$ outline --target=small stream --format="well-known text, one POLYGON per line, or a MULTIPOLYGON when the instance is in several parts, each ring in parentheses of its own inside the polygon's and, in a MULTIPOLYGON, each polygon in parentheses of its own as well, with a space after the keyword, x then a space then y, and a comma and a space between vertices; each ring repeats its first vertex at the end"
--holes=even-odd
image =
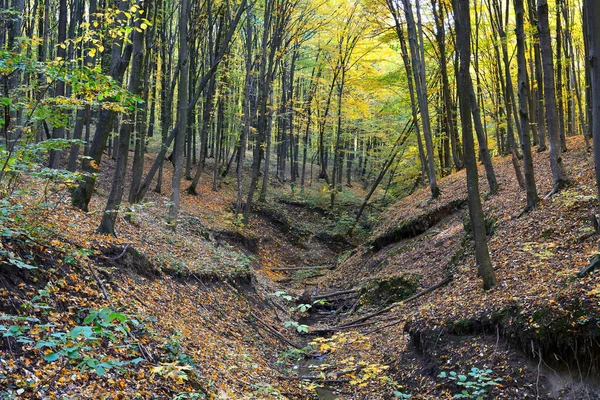
MULTIPOLYGON (((319 355, 315 356, 307 356, 299 360, 296 365, 298 376, 314 377, 317 376, 316 372, 322 364, 326 363, 327 355, 319 355)), ((312 382, 317 385, 319 385, 315 390, 319 400, 335 400, 342 399, 341 395, 337 389, 331 386, 321 384, 320 380, 317 379, 312 382)), ((299 323, 312 327, 328 317, 328 315, 310 314, 307 316, 299 319, 299 323)), ((311 340, 318 336, 311 335, 313 336, 305 336, 303 346, 308 345, 311 340)))
MULTIPOLYGON (((316 357, 304 358, 300 359, 297 364, 297 371, 299 376, 315 376, 315 372, 321 364, 325 363, 326 356, 316 357)), ((330 386, 325 385, 323 386, 319 386, 315 389, 319 400, 332 400, 341 399, 341 395, 336 393, 336 389, 330 386)), ((320 381, 316 380, 317 381, 312 382, 318 385, 320 381)))

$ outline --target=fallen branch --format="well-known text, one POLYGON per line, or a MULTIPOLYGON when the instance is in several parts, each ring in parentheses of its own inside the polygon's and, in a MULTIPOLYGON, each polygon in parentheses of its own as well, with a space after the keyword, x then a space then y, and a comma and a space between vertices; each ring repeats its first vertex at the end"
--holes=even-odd
POLYGON ((315 266, 295 267, 289 267, 275 268, 271 268, 271 271, 286 271, 307 270, 327 269, 331 269, 335 267, 332 265, 325 265, 323 266, 315 266))
POLYGON ((323 379, 322 377, 306 376, 280 376, 277 378, 284 380, 305 380, 312 381, 320 383, 324 385, 337 384, 342 384, 349 383, 349 380, 345 379, 323 379))
POLYGON ((395 317, 386 318, 381 320, 373 321, 358 323, 350 325, 344 325, 337 327, 328 328, 311 330, 310 332, 311 334, 320 335, 344 330, 358 328, 372 325, 383 322, 391 321, 395 321, 394 323, 403 318, 402 316, 400 317, 395 316, 395 317))
MULTIPOLYGON (((392 322, 383 326, 370 330, 364 333, 367 335, 378 332, 389 327, 398 325, 399 321, 403 318, 399 317, 398 318, 394 318, 392 322)), ((379 322, 381 321, 376 321, 379 322)))
POLYGON ((590 261, 589 264, 578 273, 577 272, 577 277, 580 278, 584 277, 586 275, 594 270, 600 266, 600 254, 596 254, 590 261))
POLYGON ((127 244, 119 255, 115 257, 111 257, 101 256, 99 257, 110 261, 115 261, 124 256, 126 252, 129 247, 129 244, 127 244))
POLYGON ((350 290, 345 290, 321 295, 313 296, 312 297, 312 301, 316 300, 327 299, 329 298, 347 294, 351 294, 356 293, 360 290, 358 289, 348 289, 350 290))
POLYGON ((349 322, 340 326, 335 327, 331 329, 337 330, 353 328, 357 325, 374 317, 381 315, 390 311, 394 309, 399 306, 414 300, 427 294, 435 290, 448 284, 452 280, 452 276, 448 276, 443 280, 436 284, 400 302, 391 305, 383 309, 366 315, 349 322))

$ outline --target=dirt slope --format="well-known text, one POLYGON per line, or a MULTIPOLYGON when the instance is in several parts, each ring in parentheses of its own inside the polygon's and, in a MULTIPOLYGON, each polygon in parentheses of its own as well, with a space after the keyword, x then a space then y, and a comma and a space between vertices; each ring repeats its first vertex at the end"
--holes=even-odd
MULTIPOLYGON (((570 138, 564 161, 573 185, 555 197, 542 200, 537 210, 518 218, 525 203, 525 192, 519 189, 509 159, 494 158, 494 165, 501 190, 496 196, 488 197, 484 174, 480 169, 481 193, 490 228, 489 246, 499 285, 485 293, 477 276, 472 243, 465 235, 464 222, 467 217, 461 205, 466 193, 464 171, 440 180, 441 197, 431 202, 426 187, 393 205, 381 219, 367 243, 348 255, 333 271, 318 282, 320 291, 364 286, 373 280, 408 274, 419 278, 417 292, 451 276, 451 283, 379 317, 371 319, 370 325, 357 329, 380 346, 380 351, 395 369, 397 378, 415 398, 449 398, 460 389, 447 379, 437 377, 441 371, 467 372, 473 367, 493 370, 494 376, 502 379, 502 386, 494 389, 492 398, 600 398, 594 381, 600 374, 598 362, 600 331, 600 285, 598 271, 578 280, 575 275, 597 250, 598 238, 590 233, 589 214, 597 212, 592 159, 585 150, 582 137, 570 138)), ((535 153, 535 170, 540 196, 550 191, 551 179, 547 153, 535 153)), ((373 307, 365 303, 362 316, 373 307)))

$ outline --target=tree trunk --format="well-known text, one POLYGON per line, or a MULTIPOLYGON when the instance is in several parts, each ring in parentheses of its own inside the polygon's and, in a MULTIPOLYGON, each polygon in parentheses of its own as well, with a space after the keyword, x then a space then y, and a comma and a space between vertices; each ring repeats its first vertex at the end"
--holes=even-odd
MULTIPOLYGON (((536 109, 538 113, 536 117, 538 130, 538 143, 539 143, 537 151, 540 152, 547 150, 546 141, 546 125, 544 99, 543 74, 540 46, 538 40, 534 40, 533 43, 535 67, 536 97, 537 105, 536 109)), ((537 9, 536 0, 528 0, 529 19, 532 26, 537 26, 537 9)))
POLYGON ((453 0, 458 50, 460 54, 460 66, 458 80, 459 105, 463 132, 463 141, 464 155, 467 178, 469 212, 475 244, 475 252, 479 275, 483 281, 483 288, 487 290, 493 287, 496 281, 489 253, 484 216, 479 193, 478 175, 471 121, 471 97, 468 82, 471 78, 469 70, 470 58, 470 21, 469 0, 453 0))
POLYGON ((266 131, 265 154, 265 159, 263 177, 261 189, 259 197, 259 201, 264 202, 266 201, 266 194, 268 186, 270 170, 271 150, 272 149, 271 142, 272 137, 273 113, 273 91, 272 88, 269 97, 268 114, 266 131))
POLYGON ((416 27, 412 10, 412 6, 408 0, 402 0, 404 7, 407 25, 409 45, 412 59, 412 66, 418 101, 420 110, 428 160, 429 178, 429 184, 432 195, 432 198, 436 198, 441 194, 437 184, 433 147, 432 134, 430 126, 430 119, 428 105, 427 92, 422 55, 422 48, 420 51, 418 46, 416 27))
POLYGON ((172 180, 172 186, 171 205, 169 209, 169 222, 174 229, 176 225, 180 204, 180 185, 183 172, 183 151, 187 129, 188 117, 188 97, 189 61, 188 36, 189 0, 181 0, 180 9, 179 32, 179 47, 178 54, 179 74, 178 97, 178 133, 175 138, 174 148, 173 150, 175 161, 174 170, 172 180))
POLYGON ((433 14, 436 25, 436 39, 439 50, 440 71, 442 80, 441 84, 442 88, 443 106, 445 122, 448 130, 453 163, 456 170, 462 169, 463 165, 462 155, 460 151, 460 140, 459 140, 455 121, 453 117, 453 111, 452 100, 450 96, 450 87, 447 70, 446 47, 446 37, 445 32, 443 10, 441 1, 435 0, 431 0, 432 6, 433 14))
POLYGON ((529 93, 527 72, 525 48, 524 17, 524 11, 523 0, 514 0, 514 5, 516 16, 516 26, 518 61, 519 110, 522 129, 521 145, 523 154, 524 165, 525 185, 527 196, 527 203, 524 211, 529 211, 535 208, 539 201, 535 179, 530 139, 528 126, 529 122, 528 103, 529 93))
MULTIPOLYGON (((135 126, 135 113, 126 117, 121 124, 118 141, 118 150, 110 193, 105 208, 100 225, 97 230, 100 233, 114 235, 116 221, 124 190, 130 138, 135 126)), ((134 30, 132 41, 133 45, 131 67, 129 77, 128 90, 135 95, 139 95, 141 91, 141 75, 144 58, 144 31, 134 30)), ((141 22, 137 22, 135 26, 140 27, 141 22)), ((138 6, 143 6, 142 2, 138 1, 138 6)))
POLYGON ((548 8, 547 0, 539 0, 538 7, 538 29, 540 40, 540 45, 544 75, 543 79, 544 83, 545 103, 546 118, 548 130, 550 164, 553 177, 553 188, 549 195, 555 194, 561 190, 570 182, 563 165, 561 154, 561 146, 555 90, 554 77, 553 55, 549 25, 548 8))
POLYGON ((412 117, 414 122, 414 126, 417 138, 417 144, 421 169, 421 179, 423 183, 429 175, 429 170, 427 167, 427 158, 426 158, 421 137, 418 120, 418 104, 415 96, 413 82, 413 76, 411 73, 411 64, 401 23, 399 17, 398 11, 395 7, 392 1, 388 0, 388 7, 392 13, 395 21, 395 28, 400 43, 401 53, 406 74, 411 104, 412 117))
MULTIPOLYGON (((95 175, 98 171, 111 129, 116 115, 115 111, 110 110, 102 107, 98 115, 98 120, 103 122, 96 126, 96 130, 89 150, 88 159, 84 160, 82 168, 88 175, 83 178, 79 185, 72 193, 72 205, 82 210, 87 211, 93 193, 96 180, 95 175)), ((132 49, 131 43, 126 44, 122 49, 122 42, 115 42, 112 47, 111 54, 111 64, 109 74, 118 84, 122 83, 124 74, 130 60, 132 49)), ((120 12, 119 17, 121 19, 125 18, 124 13, 128 7, 128 2, 120 2, 119 7, 120 12)))
POLYGON ((587 14, 587 37, 589 52, 588 66, 590 71, 591 87, 592 130, 593 143, 594 149, 594 162, 596 174, 596 181, 598 193, 598 197, 600 200, 600 4, 595 0, 586 0, 584 7, 587 14))
MULTIPOLYGON (((65 45, 67 30, 67 0, 60 0, 59 5, 58 32, 58 45, 56 55, 63 60, 66 60, 67 52, 65 45)), ((59 165, 62 152, 61 150, 51 150, 49 160, 49 167, 56 169, 59 165)), ((52 139, 63 139, 65 136, 65 129, 64 125, 53 127, 52 139)), ((65 82, 62 80, 58 80, 56 86, 55 97, 61 97, 65 96, 65 82)))
POLYGON ((563 78, 563 65, 562 61, 563 56, 562 51, 563 42, 562 35, 562 20, 560 12, 560 4, 561 0, 557 0, 556 11, 556 50, 557 54, 556 59, 556 92, 559 129, 559 133, 561 148, 561 152, 565 152, 567 150, 566 146, 565 125, 563 95, 564 91, 563 78))
POLYGON ((466 87, 468 87, 470 95, 470 99, 471 113, 474 121, 475 129, 479 145, 479 150, 480 158, 485 168, 490 194, 496 194, 498 190, 498 185, 488 147, 487 140, 483 129, 483 125, 481 120, 480 109, 477 100, 475 91, 471 79, 468 79, 465 83, 466 87))

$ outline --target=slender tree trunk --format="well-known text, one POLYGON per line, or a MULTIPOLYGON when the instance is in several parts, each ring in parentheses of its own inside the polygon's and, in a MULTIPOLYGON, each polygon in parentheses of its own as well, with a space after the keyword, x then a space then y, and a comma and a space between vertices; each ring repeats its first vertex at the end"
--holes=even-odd
POLYGON ((183 170, 183 151, 187 129, 188 117, 188 99, 189 59, 188 38, 189 0, 181 0, 180 9, 179 32, 179 47, 178 54, 179 74, 178 97, 178 133, 175 138, 175 142, 173 151, 175 160, 174 170, 172 180, 172 184, 171 205, 169 209, 169 223, 175 228, 180 206, 180 187, 183 170))
POLYGON ((461 170, 463 165, 462 155, 460 151, 460 140, 459 140, 455 121, 453 117, 453 111, 452 100, 450 96, 450 87, 447 70, 446 45, 446 39, 443 15, 442 3, 437 0, 432 0, 432 6, 433 14, 436 25, 436 39, 439 51, 440 63, 440 67, 443 103, 444 116, 449 135, 449 142, 451 150, 453 163, 456 170, 461 170))
MULTIPOLYGON (((540 152, 547 150, 546 141, 546 126, 544 96, 543 71, 541 59, 541 53, 539 41, 534 39, 533 43, 535 67, 536 94, 537 104, 537 117, 536 117, 538 124, 538 141, 539 143, 537 151, 540 152)), ((537 26, 538 21, 537 16, 537 7, 536 0, 528 0, 529 18, 530 22, 533 26, 537 26)))
POLYGON ((402 0, 407 24, 409 47, 411 51, 413 72, 417 95, 420 110, 427 153, 429 174, 429 184, 432 195, 432 198, 436 198, 441 194, 437 184, 433 146, 432 134, 430 126, 430 119, 428 105, 427 92, 422 55, 418 45, 416 28, 412 10, 412 6, 408 0, 402 0))
POLYGON ((585 75, 586 99, 586 107, 587 125, 584 132, 588 151, 590 150, 588 138, 593 137, 593 124, 594 116, 592 86, 591 69, 592 60, 590 46, 592 45, 591 41, 593 40, 594 34, 591 30, 590 24, 594 25, 594 21, 589 20, 589 10, 596 9, 587 7, 591 3, 586 0, 582 9, 582 18, 583 32, 587 40, 584 40, 584 49, 586 62, 585 75))
MULTIPOLYGON (((130 140, 135 124, 135 114, 126 117, 121 124, 118 141, 118 150, 110 193, 105 208, 100 225, 97 230, 100 233, 114 235, 116 221, 124 190, 130 140)), ((129 78, 128 90, 135 95, 139 95, 141 91, 141 75, 144 58, 144 31, 140 29, 142 31, 134 30, 132 39, 133 45, 131 67, 129 78)), ((138 1, 138 6, 144 6, 141 1, 138 1)), ((141 22, 137 22, 136 27, 140 28, 141 22)))
POLYGON ((600 198, 600 4, 595 0, 586 0, 584 7, 586 9, 587 37, 588 46, 589 50, 588 67, 590 71, 591 87, 592 130, 593 143, 594 149, 594 162, 596 174, 596 181, 599 200, 600 198))
MULTIPOLYGON (((75 114, 75 125, 72 139, 81 140, 83 135, 83 130, 86 123, 88 111, 88 104, 81 109, 77 110, 75 114)), ((67 170, 74 171, 77 169, 77 162, 79 158, 80 150, 80 145, 76 144, 73 144, 70 150, 67 170)), ((95 14, 97 11, 97 0, 91 0, 89 4, 87 20, 91 25, 95 18, 95 14)), ((91 67, 95 63, 95 58, 90 56, 88 52, 84 58, 84 64, 91 67)))
POLYGON ((345 81, 345 65, 342 66, 340 81, 338 84, 338 105, 337 116, 336 139, 334 146, 334 163, 332 175, 332 183, 330 201, 330 205, 332 209, 334 208, 336 189, 336 178, 339 178, 338 166, 342 163, 341 156, 341 142, 342 120, 342 106, 343 92, 345 81))
POLYGON ((488 147, 487 139, 484 132, 481 118, 480 109, 477 100, 475 91, 473 87, 472 80, 468 79, 464 84, 470 91, 470 98, 471 112, 474 123, 479 146, 479 150, 480 158, 485 168, 490 194, 496 194, 498 190, 498 185, 488 147))
POLYGON ((243 200, 243 168, 246 149, 247 145, 246 142, 250 132, 252 120, 251 93, 253 85, 253 21, 252 6, 249 6, 247 12, 247 20, 245 40, 245 64, 246 68, 245 75, 245 81, 243 97, 244 116, 243 117, 243 128, 240 139, 237 169, 237 195, 235 213, 236 219, 243 210, 242 204, 243 200))
MULTIPOLYGON (((116 112, 102 107, 98 115, 98 120, 104 122, 97 125, 96 130, 89 151, 89 158, 84 161, 82 166, 84 172, 89 174, 82 179, 79 185, 72 193, 72 205, 82 210, 87 211, 93 193, 96 180, 95 175, 98 171, 102 158, 116 114, 116 112)), ((131 56, 132 48, 132 44, 126 44, 122 49, 122 42, 115 42, 112 47, 111 54, 111 64, 109 74, 118 84, 122 83, 124 74, 129 62, 131 56)), ((124 13, 128 7, 127 2, 120 2, 119 7, 121 12, 119 18, 125 18, 124 13)))
POLYGON ((311 79, 309 84, 308 95, 305 108, 307 116, 306 127, 303 145, 303 155, 301 179, 301 190, 304 191, 306 171, 310 132, 312 113, 312 102, 321 74, 321 67, 318 65, 319 61, 320 49, 319 49, 311 75, 311 79))
POLYGON ((566 143, 565 128, 564 106, 563 97, 564 90, 563 79, 563 59, 562 48, 563 44, 562 33, 562 26, 560 10, 560 4, 561 0, 557 0, 556 11, 556 50, 557 54, 556 61, 556 90, 559 130, 561 148, 561 152, 567 151, 566 143))
POLYGON ((475 244, 475 252, 479 275, 483 281, 483 288, 487 290, 493 287, 496 282, 488 248, 485 220, 480 198, 477 168, 471 122, 471 96, 467 81, 471 79, 469 68, 470 60, 470 16, 468 0, 453 0, 458 50, 460 54, 460 67, 458 79, 459 106, 463 131, 463 142, 465 165, 467 176, 467 181, 469 212, 475 244))
POLYGON ((561 146, 555 90, 554 77, 553 55, 550 35, 548 11, 548 5, 547 0, 539 0, 538 5, 538 30, 540 38, 540 45, 544 75, 545 109, 549 140, 549 150, 550 162, 553 178, 553 187, 550 195, 557 193, 561 190, 570 182, 563 165, 561 154, 561 146))
POLYGON ((521 144, 523 155, 524 165, 525 185, 527 196, 527 203, 525 208, 525 212, 529 211, 535 208, 539 201, 535 179, 530 139, 528 126, 529 122, 528 103, 529 93, 527 72, 525 42, 524 23, 524 9, 523 0, 514 0, 514 5, 516 17, 516 25, 518 66, 519 108, 522 130, 521 144))
MULTIPOLYGON (((64 44, 67 37, 67 0, 60 0, 59 5, 58 34, 58 39, 57 56, 66 61, 67 51, 64 44)), ((60 162, 62 151, 60 150, 50 150, 49 167, 54 169, 58 168, 60 162)), ((61 125, 53 128, 52 139, 63 139, 65 136, 65 126, 61 125)), ((55 96, 60 97, 65 96, 65 82, 62 80, 57 80, 56 87, 55 96)))
POLYGON ((427 167, 427 161, 421 137, 418 120, 418 104, 415 97, 413 81, 413 76, 411 72, 411 64, 401 23, 399 15, 392 2, 388 0, 388 7, 392 13, 395 21, 395 27, 401 48, 401 53, 406 74, 411 104, 412 117, 415 125, 415 130, 417 138, 417 144, 421 169, 421 181, 424 182, 429 175, 429 170, 427 167))
POLYGON ((259 197, 259 201, 264 202, 266 201, 266 195, 268 186, 270 170, 271 152, 272 146, 271 146, 273 118, 273 92, 272 88, 269 97, 269 104, 268 106, 269 112, 267 120, 265 148, 265 159, 262 183, 261 189, 259 197))
POLYGON ((222 83, 222 87, 218 102, 217 111, 216 143, 217 148, 215 154, 215 159, 213 173, 213 179, 212 190, 217 192, 218 176, 219 164, 221 160, 221 153, 222 147, 223 135, 225 112, 225 102, 226 100, 224 91, 228 84, 225 77, 222 83))

